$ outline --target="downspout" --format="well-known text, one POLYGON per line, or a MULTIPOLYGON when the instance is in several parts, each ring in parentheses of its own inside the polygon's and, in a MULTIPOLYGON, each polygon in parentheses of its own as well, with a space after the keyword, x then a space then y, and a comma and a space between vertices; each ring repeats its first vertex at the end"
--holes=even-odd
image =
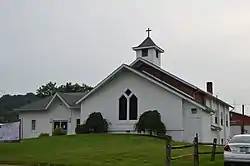
POLYGON ((223 110, 223 112, 224 116, 223 114, 224 118, 224 127, 223 125, 224 129, 224 139, 223 144, 225 144, 227 138, 226 125, 226 119, 227 121, 226 116, 226 110, 224 105, 223 110))
MULTIPOLYGON (((193 97, 195 101, 197 101, 199 104, 200 102, 196 100, 196 93, 200 92, 201 91, 197 88, 192 94, 193 97)), ((205 135, 201 132, 203 131, 199 131, 200 135, 200 138, 199 138, 202 142, 203 140, 203 136, 205 135)), ((202 122, 202 117, 199 113, 199 115, 201 122, 202 122)), ((201 104, 204 104, 206 107, 205 101, 204 103, 204 98, 203 101, 201 104)), ((202 123, 200 125, 201 125, 201 128, 199 129, 202 129, 202 123)), ((210 119, 211 119, 211 118, 210 117, 210 119)))
POLYGON ((71 112, 70 117, 70 127, 71 129, 70 134, 73 134, 73 130, 72 119, 72 108, 70 106, 70 114, 71 112))
POLYGON ((229 110, 228 120, 229 134, 229 139, 228 137, 227 142, 231 137, 231 112, 234 112, 232 111, 236 109, 234 108, 233 106, 231 110, 229 110))

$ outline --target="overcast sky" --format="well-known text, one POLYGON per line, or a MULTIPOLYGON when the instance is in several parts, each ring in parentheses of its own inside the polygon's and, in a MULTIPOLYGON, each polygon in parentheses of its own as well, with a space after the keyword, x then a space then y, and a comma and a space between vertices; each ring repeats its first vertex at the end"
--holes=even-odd
POLYGON ((250 0, 244 0, 201 0, 122 0, 93 0, 89 1, 81 0, 45 0, 41 1, 27 0, 0 0, 0 91, 12 94, 24 94, 28 92, 35 92, 40 85, 52 81, 62 84, 66 82, 83 83, 93 86, 103 79, 122 63, 130 63, 136 59, 132 47, 141 43, 147 35, 145 31, 148 27, 153 30, 151 36, 155 43, 165 50, 162 61, 162 68, 205 90, 206 81, 214 81, 214 93, 231 104, 250 104, 250 49, 250 0))

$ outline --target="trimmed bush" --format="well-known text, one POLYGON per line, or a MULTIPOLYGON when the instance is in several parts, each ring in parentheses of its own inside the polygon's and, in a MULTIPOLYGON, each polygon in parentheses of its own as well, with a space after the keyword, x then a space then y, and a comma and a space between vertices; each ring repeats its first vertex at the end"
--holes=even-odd
POLYGON ((159 112, 156 110, 151 111, 151 110, 143 113, 140 117, 138 122, 136 123, 135 128, 138 133, 149 133, 151 135, 165 135, 166 133, 166 128, 164 124, 161 120, 161 116, 159 112))
POLYGON ((39 138, 43 137, 47 137, 50 136, 49 133, 40 133, 39 138))
POLYGON ((66 131, 62 128, 57 128, 53 131, 52 136, 55 136, 66 135, 66 131))
POLYGON ((75 128, 75 133, 78 134, 83 134, 90 133, 88 126, 86 124, 82 124, 78 126, 75 128))
POLYGON ((76 134, 94 133, 104 133, 108 131, 108 124, 107 120, 103 118, 102 114, 99 112, 94 112, 90 114, 88 118, 85 122, 84 124, 77 126, 75 130, 76 134))

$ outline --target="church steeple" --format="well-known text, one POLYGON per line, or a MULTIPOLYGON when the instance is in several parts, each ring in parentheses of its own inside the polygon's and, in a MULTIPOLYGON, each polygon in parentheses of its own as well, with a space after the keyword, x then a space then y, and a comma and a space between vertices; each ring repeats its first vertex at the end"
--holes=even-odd
POLYGON ((161 65, 161 53, 164 53, 164 50, 157 46, 150 37, 150 31, 153 31, 148 28, 146 31, 148 35, 146 39, 139 45, 137 47, 133 47, 133 50, 136 51, 136 58, 140 58, 140 57, 160 67, 161 65))

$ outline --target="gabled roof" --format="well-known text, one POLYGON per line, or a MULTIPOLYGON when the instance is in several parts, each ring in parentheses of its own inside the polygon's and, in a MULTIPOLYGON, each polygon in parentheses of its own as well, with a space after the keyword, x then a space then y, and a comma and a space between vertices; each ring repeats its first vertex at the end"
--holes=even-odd
POLYGON ((81 98, 86 95, 89 91, 85 91, 87 92, 80 92, 74 93, 76 92, 70 93, 59 93, 62 98, 71 106, 75 106, 76 105, 75 103, 81 98))
POLYGON ((52 96, 47 97, 31 103, 16 109, 13 110, 16 111, 29 111, 43 110, 47 110, 49 107, 53 102, 56 97, 58 97, 68 108, 72 108, 78 106, 75 103, 81 98, 89 92, 90 91, 87 91, 85 92, 66 93, 59 93, 61 92, 56 93, 52 96))
POLYGON ((213 95, 205 91, 190 83, 189 83, 186 81, 174 75, 169 72, 168 72, 165 70, 164 70, 158 66, 142 58, 138 58, 129 65, 133 67, 141 63, 146 64, 165 74, 175 79, 192 88, 204 94, 209 97, 213 98, 215 100, 219 101, 219 102, 224 104, 232 108, 234 108, 234 107, 224 101, 213 95))
POLYGON ((183 99, 188 101, 201 108, 205 111, 209 112, 213 112, 212 110, 205 106, 197 102, 190 96, 188 96, 177 89, 173 87, 172 87, 166 83, 160 82, 150 77, 145 74, 134 69, 127 65, 123 64, 114 71, 107 77, 93 88, 90 92, 77 101, 76 104, 79 104, 94 93, 100 88, 107 84, 110 81, 119 73, 122 71, 127 70, 149 81, 176 95, 182 98, 183 99))
POLYGON ((54 96, 50 96, 45 98, 44 98, 30 103, 20 107, 21 108, 13 109, 16 110, 45 110, 46 107, 53 97, 54 96))
POLYGON ((149 48, 154 48, 161 52, 162 54, 164 51, 164 50, 157 46, 150 37, 147 37, 141 44, 136 47, 133 47, 133 50, 138 50, 143 49, 146 48, 144 49, 149 48))
POLYGON ((137 47, 142 47, 153 46, 157 46, 150 37, 148 37, 137 47))

